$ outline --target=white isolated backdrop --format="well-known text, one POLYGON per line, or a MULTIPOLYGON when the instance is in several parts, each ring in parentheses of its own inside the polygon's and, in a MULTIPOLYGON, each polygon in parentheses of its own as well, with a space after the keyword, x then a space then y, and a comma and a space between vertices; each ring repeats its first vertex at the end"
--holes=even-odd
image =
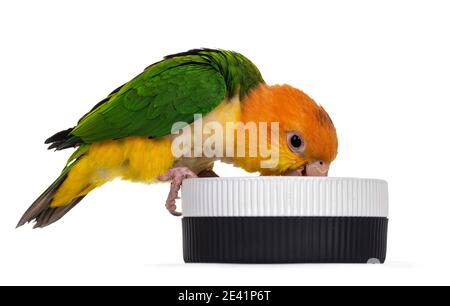
MULTIPOLYGON (((450 284, 450 245, 448 241, 450 208, 448 170, 449 144, 448 140, 450 92, 450 5, 448 1, 258 1, 72 1, 28 1, 19 0, 0 3, 1 164, 0 235, 0 284, 97 284, 220 285, 441 284, 450 284), (168 185, 146 185, 115 181, 93 192, 61 221, 43 230, 32 230, 30 226, 14 229, 21 214, 58 174, 70 152, 48 152, 42 142, 48 135, 74 125, 76 120, 107 94, 165 55, 199 47, 222 48, 238 51, 249 57, 259 67, 268 83, 288 83, 303 90, 325 107, 335 122, 340 140, 339 154, 329 174, 333 176, 371 177, 386 179, 390 185, 390 223, 387 261, 385 265, 238 265, 184 264, 182 260, 181 220, 166 213, 164 206, 168 185)), ((243 171, 219 164, 217 170, 223 176, 244 175, 243 171)))

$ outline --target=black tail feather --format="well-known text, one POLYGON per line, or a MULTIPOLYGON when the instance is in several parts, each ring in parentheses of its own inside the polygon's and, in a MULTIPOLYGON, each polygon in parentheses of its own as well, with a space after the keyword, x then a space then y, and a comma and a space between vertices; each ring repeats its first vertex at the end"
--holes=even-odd
POLYGON ((38 197, 35 201, 27 210, 23 215, 17 225, 19 227, 29 222, 36 221, 34 228, 40 227, 44 227, 53 223, 58 220, 63 216, 69 211, 85 197, 81 196, 74 199, 69 203, 63 206, 57 207, 50 207, 53 197, 56 192, 65 180, 68 172, 66 171, 51 185, 44 191, 42 195, 38 197))
POLYGON ((68 136, 70 137, 66 139, 61 141, 56 141, 51 144, 48 148, 49 149, 62 150, 64 149, 76 147, 82 144, 83 142, 80 137, 74 136, 68 136))
POLYGON ((64 149, 78 146, 84 142, 78 137, 71 134, 73 128, 69 128, 69 129, 61 131, 57 133, 45 140, 45 144, 49 144, 51 145, 47 148, 49 149, 53 149, 60 150, 64 149))
POLYGON ((57 180, 44 191, 26 211, 23 215, 19 222, 18 221, 17 227, 24 225, 26 223, 33 221, 43 211, 48 208, 54 195, 56 191, 62 184, 68 175, 66 174, 60 176, 57 180))
POLYGON ((61 218, 75 206, 84 198, 84 196, 80 196, 72 201, 68 204, 64 206, 58 207, 48 207, 40 213, 39 214, 35 219, 36 222, 33 228, 42 228, 51 224, 57 221, 61 218))
POLYGON ((47 144, 61 141, 65 141, 69 136, 73 128, 69 128, 69 129, 61 131, 57 133, 45 140, 45 144, 47 144))

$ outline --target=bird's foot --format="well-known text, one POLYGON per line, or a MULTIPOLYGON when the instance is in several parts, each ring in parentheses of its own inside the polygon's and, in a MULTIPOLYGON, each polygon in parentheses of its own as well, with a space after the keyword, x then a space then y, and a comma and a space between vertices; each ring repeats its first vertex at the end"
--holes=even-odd
POLYGON ((170 169, 163 175, 157 178, 161 181, 172 181, 170 190, 165 205, 167 209, 172 215, 177 216, 181 216, 182 214, 176 210, 176 199, 178 199, 178 193, 181 187, 182 181, 187 178, 193 178, 198 176, 187 167, 176 167, 170 169))

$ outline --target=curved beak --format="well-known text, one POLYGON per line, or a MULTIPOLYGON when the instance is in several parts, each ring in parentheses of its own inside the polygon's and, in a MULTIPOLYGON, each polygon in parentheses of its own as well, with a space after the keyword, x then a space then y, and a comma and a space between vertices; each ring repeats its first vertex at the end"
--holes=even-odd
POLYGON ((291 176, 327 176, 328 174, 329 168, 329 164, 322 161, 315 161, 286 174, 286 175, 291 176))

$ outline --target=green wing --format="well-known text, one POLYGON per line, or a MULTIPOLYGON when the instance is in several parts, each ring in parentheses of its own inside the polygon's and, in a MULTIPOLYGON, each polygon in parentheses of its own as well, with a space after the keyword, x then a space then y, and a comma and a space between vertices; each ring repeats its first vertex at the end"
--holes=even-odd
POLYGON ((172 125, 176 122, 193 123, 195 113, 205 115, 214 109, 224 98, 238 94, 244 96, 255 86, 263 81, 258 69, 247 59, 240 54, 228 51, 200 49, 173 55, 167 57, 163 60, 150 66, 139 75, 114 91, 81 119, 76 127, 56 134, 48 139, 47 143, 52 143, 51 148, 62 149, 86 143, 92 143, 105 140, 118 139, 130 136, 144 136, 154 138, 165 136, 171 133, 172 125))

